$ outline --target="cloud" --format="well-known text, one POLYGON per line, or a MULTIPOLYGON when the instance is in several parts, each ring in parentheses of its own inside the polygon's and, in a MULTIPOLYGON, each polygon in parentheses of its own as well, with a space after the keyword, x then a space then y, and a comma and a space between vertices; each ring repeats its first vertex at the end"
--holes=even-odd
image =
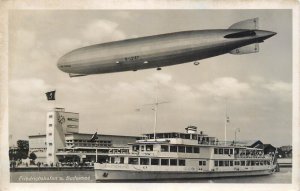
POLYGON ((291 102, 292 100, 292 85, 293 84, 280 81, 272 81, 274 82, 267 83, 262 86, 269 91, 272 95, 277 97, 283 101, 286 101, 291 102))
POLYGON ((199 86, 198 89, 205 94, 207 94, 211 96, 221 97, 226 98, 224 97, 239 98, 244 95, 251 93, 251 89, 250 85, 246 83, 240 82, 236 79, 231 77, 225 77, 221 78, 218 78, 211 82, 204 83, 199 86))
POLYGON ((125 38, 125 34, 120 30, 118 28, 119 24, 116 23, 108 20, 100 19, 101 20, 94 21, 88 24, 85 28, 81 29, 84 40, 94 43, 101 43, 105 42, 112 41, 120 40, 125 38))

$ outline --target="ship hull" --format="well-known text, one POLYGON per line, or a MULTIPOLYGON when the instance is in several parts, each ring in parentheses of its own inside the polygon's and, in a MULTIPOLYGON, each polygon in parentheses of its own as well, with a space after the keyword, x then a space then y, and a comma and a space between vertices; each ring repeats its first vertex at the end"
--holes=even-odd
POLYGON ((96 181, 120 181, 118 182, 127 181, 150 181, 169 180, 192 179, 218 178, 225 177, 232 177, 251 176, 271 175, 274 172, 270 169, 259 170, 249 171, 236 171, 218 172, 214 171, 210 172, 183 172, 177 171, 173 172, 167 171, 168 172, 162 171, 139 171, 117 170, 111 170, 99 169, 95 169, 95 175, 96 181))

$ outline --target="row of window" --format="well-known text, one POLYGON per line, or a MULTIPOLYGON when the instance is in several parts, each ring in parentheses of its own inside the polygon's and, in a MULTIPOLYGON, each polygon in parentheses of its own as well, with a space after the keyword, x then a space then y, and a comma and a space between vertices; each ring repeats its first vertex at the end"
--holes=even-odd
POLYGON ((166 159, 148 158, 129 158, 128 160, 128 164, 132 164, 136 165, 140 164, 141 165, 153 165, 170 166, 185 166, 185 160, 183 159, 166 159))
POLYGON ((225 148, 215 148, 214 150, 214 154, 225 154, 226 155, 233 154, 233 149, 225 148))
MULTIPOLYGON (((73 121, 78 122, 80 120, 77 118, 68 118, 67 117, 68 121, 73 121)), ((53 115, 49 115, 49 118, 53 118, 53 115)))
POLYGON ((226 160, 215 160, 214 162, 214 166, 257 166, 270 165, 270 161, 266 160, 262 160, 258 161, 257 160, 241 161, 234 161, 230 160, 232 161, 226 160))
POLYGON ((169 145, 171 146, 167 145, 161 145, 161 152, 171 152, 188 153, 200 153, 200 148, 195 146, 181 146, 169 145))

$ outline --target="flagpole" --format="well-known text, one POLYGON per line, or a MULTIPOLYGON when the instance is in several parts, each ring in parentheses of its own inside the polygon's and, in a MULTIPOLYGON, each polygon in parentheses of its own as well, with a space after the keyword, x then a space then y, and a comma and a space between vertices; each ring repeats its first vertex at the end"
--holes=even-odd
POLYGON ((228 118, 227 113, 227 100, 226 98, 225 105, 225 137, 224 135, 225 147, 227 144, 227 122, 228 118))

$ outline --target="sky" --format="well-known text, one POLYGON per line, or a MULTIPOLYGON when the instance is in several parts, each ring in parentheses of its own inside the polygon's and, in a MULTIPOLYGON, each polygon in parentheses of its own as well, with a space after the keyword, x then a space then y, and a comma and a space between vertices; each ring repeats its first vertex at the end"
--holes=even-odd
POLYGON ((9 16, 9 132, 12 137, 9 144, 13 144, 20 139, 28 139, 28 135, 45 134, 46 126, 46 112, 55 107, 62 107, 71 112, 78 112, 80 116, 80 132, 89 133, 127 135, 137 135, 153 132, 154 114, 151 106, 147 105, 154 102, 157 94, 159 101, 169 101, 159 106, 158 113, 157 132, 173 131, 178 132, 184 132, 184 128, 190 125, 196 126, 209 135, 224 140, 224 125, 226 105, 230 121, 227 127, 227 140, 233 140, 236 128, 241 129, 237 134, 237 140, 258 140, 278 146, 292 144, 292 16, 290 10, 275 10, 114 10, 90 10, 86 11, 66 10, 11 10, 9 16), (112 41, 187 30, 225 29, 237 21, 258 17, 260 29, 278 32, 273 37, 260 44, 260 52, 255 54, 237 55, 227 54, 202 60, 198 66, 191 63, 165 67, 160 71, 153 69, 72 78, 58 69, 56 65, 59 58, 69 51, 84 46, 112 41), (45 91, 56 90, 56 101, 46 101, 45 91))

